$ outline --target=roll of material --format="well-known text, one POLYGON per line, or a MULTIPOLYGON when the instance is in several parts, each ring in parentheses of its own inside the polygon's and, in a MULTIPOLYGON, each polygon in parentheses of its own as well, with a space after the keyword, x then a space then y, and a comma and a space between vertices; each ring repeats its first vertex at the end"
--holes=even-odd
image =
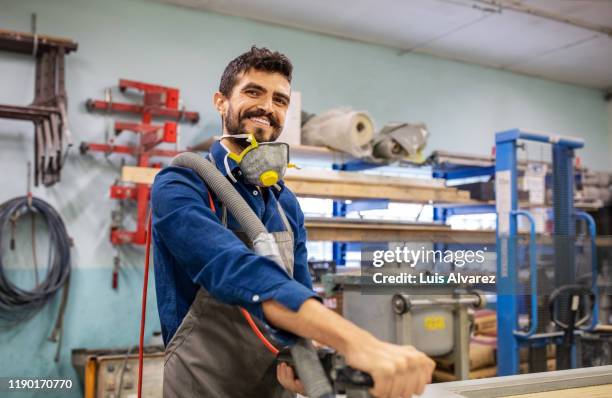
POLYGON ((582 190, 582 195, 584 199, 589 200, 600 200, 606 203, 610 201, 612 197, 612 193, 609 188, 602 188, 595 186, 584 186, 582 190))
POLYGON ((336 108, 312 117, 302 126, 302 142, 304 145, 321 146, 326 146, 336 150, 348 153, 358 158, 370 156, 372 153, 372 148, 371 141, 374 135, 374 125, 372 120, 366 112, 359 111, 355 111, 349 108, 336 108))
POLYGON ((586 185, 602 187, 602 188, 610 186, 611 178, 610 174, 606 172, 589 171, 583 175, 583 184, 586 185))
POLYGON ((424 159, 422 151, 426 144, 429 134, 425 125, 421 123, 420 124, 398 123, 391 123, 384 126, 378 135, 374 138, 373 145, 373 153, 374 157, 393 161, 398 160, 407 160, 419 163, 423 163, 424 159))

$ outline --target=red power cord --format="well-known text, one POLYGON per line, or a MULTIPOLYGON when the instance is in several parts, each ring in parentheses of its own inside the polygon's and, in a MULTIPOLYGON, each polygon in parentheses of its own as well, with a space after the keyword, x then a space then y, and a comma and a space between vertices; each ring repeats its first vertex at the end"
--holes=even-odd
MULTIPOLYGON (((138 385, 137 394, 138 398, 142 398, 142 387, 143 365, 144 354, 143 350, 144 346, 144 335, 146 315, 146 309, 147 293, 150 258, 150 251, 152 231, 152 214, 149 210, 148 223, 146 234, 146 244, 144 276, 142 295, 141 321, 140 326, 139 351, 138 385)), ((241 307, 240 310, 249 325, 255 334, 269 351, 275 355, 278 355, 279 351, 265 336, 258 327, 247 310, 241 307)), ((210 207, 214 213, 216 210, 210 191, 208 194, 210 207)))
POLYGON ((256 335, 262 342, 267 349, 276 356, 280 351, 272 344, 269 341, 263 334, 258 327, 248 311, 241 307, 240 308, 241 312, 246 319, 251 328, 256 335))
POLYGON ((152 214, 149 210, 148 221, 148 225, 146 233, 146 241, 145 264, 143 288, 140 330, 139 347, 139 358, 138 381, 138 398, 142 398, 142 386, 143 364, 144 331, 145 327, 146 311, 147 293, 150 257, 150 252, 152 229, 152 214))

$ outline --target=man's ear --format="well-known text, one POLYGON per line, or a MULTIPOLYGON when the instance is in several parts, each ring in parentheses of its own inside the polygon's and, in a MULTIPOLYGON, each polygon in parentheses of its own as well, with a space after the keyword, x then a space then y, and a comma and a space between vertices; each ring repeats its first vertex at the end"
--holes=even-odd
POLYGON ((221 92, 217 91, 213 96, 213 104, 215 108, 223 118, 227 111, 227 100, 226 98, 221 92))

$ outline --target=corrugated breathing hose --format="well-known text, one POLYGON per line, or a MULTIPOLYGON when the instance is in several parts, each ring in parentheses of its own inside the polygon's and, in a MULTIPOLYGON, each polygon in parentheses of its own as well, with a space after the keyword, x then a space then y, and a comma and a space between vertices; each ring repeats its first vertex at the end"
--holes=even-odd
MULTIPOLYGON (((59 360, 59 355, 63 318, 67 302, 71 264, 71 241, 62 218, 52 206, 43 200, 29 196, 14 198, 0 205, 0 324, 6 328, 31 318, 47 304, 60 289, 64 288, 55 326, 49 339, 54 342, 60 339, 57 350, 55 360, 59 360), (44 220, 48 228, 49 242, 48 263, 46 277, 33 288, 29 290, 23 289, 11 282, 5 273, 4 255, 2 251, 4 235, 7 226, 11 223, 13 235, 16 223, 20 217, 28 214, 32 217, 39 216, 44 220)), ((14 247, 14 236, 11 236, 11 247, 14 247)))

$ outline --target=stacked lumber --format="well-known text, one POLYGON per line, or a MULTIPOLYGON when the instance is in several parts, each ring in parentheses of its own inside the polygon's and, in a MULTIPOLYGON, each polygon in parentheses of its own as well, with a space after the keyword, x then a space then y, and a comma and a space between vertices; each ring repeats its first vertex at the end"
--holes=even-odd
MULTIPOLYGON (((469 345, 469 379, 478 379, 490 377, 495 377, 497 374, 496 352, 497 346, 497 325, 496 312, 489 310, 480 310, 475 312, 474 317, 474 333, 469 345)), ((433 377, 434 382, 448 382, 457 380, 454 373, 454 363, 453 353, 443 357, 434 358, 437 365, 433 377)), ((547 371, 556 370, 555 349, 554 344, 547 346, 547 371)), ((528 358, 528 350, 524 348, 520 350, 520 373, 529 373, 528 358)))
MULTIPOLYGON (((469 379, 477 379, 496 376, 497 370, 495 364, 496 363, 495 356, 496 349, 494 345, 485 344, 472 341, 469 347, 469 379)), ((457 380, 454 373, 454 366, 453 353, 447 356, 436 358, 435 359, 437 365, 433 375, 434 382, 445 382, 457 380)))

